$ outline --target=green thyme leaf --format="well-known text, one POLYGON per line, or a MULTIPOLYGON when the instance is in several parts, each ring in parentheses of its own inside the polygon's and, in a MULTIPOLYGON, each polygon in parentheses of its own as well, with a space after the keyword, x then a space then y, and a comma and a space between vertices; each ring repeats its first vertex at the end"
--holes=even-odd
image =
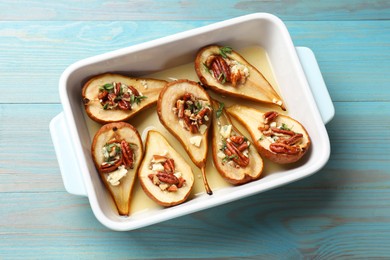
POLYGON ((103 109, 106 110, 108 109, 108 103, 106 103, 103 105, 103 109))
POLYGON ((219 104, 218 110, 216 112, 216 117, 218 118, 222 115, 224 107, 225 107, 225 104, 221 102, 219 104))
POLYGON ((223 162, 225 162, 235 159, 239 158, 238 157, 236 154, 232 154, 234 155, 227 156, 223 158, 223 162))
POLYGON ((227 54, 231 54, 232 50, 232 48, 230 47, 224 46, 226 47, 221 47, 220 50, 220 54, 223 58, 227 58, 227 54))
POLYGON ((110 83, 107 83, 100 88, 104 88, 102 89, 109 91, 107 90, 112 90, 114 87, 114 85, 110 83))
POLYGON ((203 106, 202 106, 201 102, 197 101, 195 103, 196 110, 200 111, 201 110, 203 106))
POLYGON ((135 99, 135 101, 137 105, 140 104, 142 100, 148 98, 145 96, 136 96, 135 99))
POLYGON ((264 138, 263 134, 257 141, 262 141, 264 138))
POLYGON ((221 85, 222 84, 226 83, 226 75, 223 73, 221 73, 218 78, 218 81, 221 81, 221 85))
POLYGON ((222 147, 219 149, 222 151, 224 151, 227 147, 226 143, 226 139, 223 139, 222 142, 222 147))
POLYGON ((281 124, 283 125, 279 128, 282 130, 286 130, 290 131, 292 129, 290 128, 284 123, 281 124))

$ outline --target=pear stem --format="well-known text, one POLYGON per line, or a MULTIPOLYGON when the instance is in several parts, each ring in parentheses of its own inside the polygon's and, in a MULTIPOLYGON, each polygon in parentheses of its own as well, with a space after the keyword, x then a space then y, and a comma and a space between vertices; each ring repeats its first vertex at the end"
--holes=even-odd
POLYGON ((204 165, 201 169, 203 182, 206 190, 206 192, 208 195, 212 195, 213 193, 208 183, 206 175, 205 167, 204 165))

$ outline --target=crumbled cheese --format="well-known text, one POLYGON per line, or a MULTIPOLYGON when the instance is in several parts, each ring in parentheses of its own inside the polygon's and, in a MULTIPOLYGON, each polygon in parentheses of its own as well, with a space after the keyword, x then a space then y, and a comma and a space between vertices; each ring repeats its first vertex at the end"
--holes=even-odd
POLYGON ((178 178, 182 177, 182 173, 178 171, 174 173, 174 176, 178 178))
POLYGON ((149 88, 148 87, 148 85, 146 81, 147 80, 141 80, 140 82, 145 89, 149 88))
POLYGON ((197 147, 201 147, 200 146, 202 140, 202 136, 194 136, 189 139, 190 143, 197 147))
POLYGON ((203 124, 199 126, 199 132, 203 135, 207 130, 207 126, 203 124))
POLYGON ((152 170, 155 171, 164 171, 164 165, 163 167, 162 163, 156 163, 152 164, 152 170))
POLYGON ((117 186, 120 184, 120 180, 127 174, 127 170, 124 165, 122 165, 118 167, 118 169, 110 173, 107 177, 107 181, 113 186, 117 186))
POLYGON ((282 101, 275 98, 273 98, 272 102, 280 106, 283 104, 282 101))
POLYGON ((276 122, 272 122, 270 125, 270 127, 276 128, 275 127, 277 126, 276 122))
POLYGON ((162 191, 166 190, 169 186, 167 183, 161 183, 160 182, 159 187, 162 191))
POLYGON ((231 68, 231 73, 234 74, 239 73, 237 72, 242 72, 245 77, 248 77, 249 75, 249 70, 246 66, 242 64, 237 61, 233 60, 235 61, 232 61, 233 66, 231 68))
POLYGON ((220 129, 220 133, 223 138, 227 138, 230 137, 231 132, 232 128, 232 125, 223 125, 220 129))
POLYGON ((226 157, 225 153, 224 153, 221 151, 220 150, 217 154, 217 157, 221 159, 224 159, 226 157))
POLYGON ((249 157, 249 151, 250 150, 246 149, 242 152, 245 157, 249 157))
POLYGON ((273 143, 276 141, 274 139, 268 136, 266 136, 266 137, 269 142, 273 143))
POLYGON ((128 86, 122 83, 121 85, 123 93, 131 92, 128 87, 128 86))
POLYGON ((184 120, 182 119, 179 120, 179 125, 183 128, 185 128, 184 120))

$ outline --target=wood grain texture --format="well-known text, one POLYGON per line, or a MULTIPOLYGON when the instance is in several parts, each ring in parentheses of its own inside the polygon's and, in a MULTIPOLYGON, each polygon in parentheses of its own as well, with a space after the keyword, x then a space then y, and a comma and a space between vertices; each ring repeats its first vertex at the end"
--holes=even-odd
MULTIPOLYGON (((330 160, 323 170, 306 179, 275 190, 256 195, 242 200, 134 231, 121 233, 108 230, 97 221, 90 209, 88 199, 69 195, 64 191, 46 126, 52 117, 60 111, 60 106, 55 104, 34 105, 34 109, 29 109, 30 105, 1 105, 1 117, 6 121, 0 128, 3 143, 12 147, 12 142, 3 137, 10 135, 26 136, 26 147, 33 147, 39 142, 39 150, 47 159, 45 163, 34 154, 35 149, 28 149, 20 153, 16 148, 9 151, 7 156, 20 158, 20 163, 16 165, 9 161, 3 161, 0 173, 0 202, 2 206, 0 222, 0 234, 5 240, 0 245, 0 256, 12 259, 14 255, 37 259, 44 249, 48 258, 71 258, 75 256, 90 258, 133 258, 214 257, 315 258, 364 257, 385 257, 390 253, 390 249, 379 247, 380 241, 390 241, 390 181, 389 174, 390 134, 387 130, 390 123, 390 104, 386 102, 336 102, 336 118, 327 126, 332 144, 332 154, 330 160), (368 118, 364 127, 356 116, 357 110, 362 118, 368 118), (30 125, 35 121, 38 126, 33 130, 22 126, 30 125), (14 130, 7 129, 6 124, 15 126, 14 130), (177 252, 170 248, 181 248, 177 252), (370 111, 378 111, 373 116, 370 111), (198 250, 193 250, 195 244, 198 250), (341 132, 340 125, 344 126, 341 132)), ((3 159, 7 154, 0 154, 3 159)))
MULTIPOLYGON (((0 83, 2 90, 0 97, 0 103, 59 103, 58 90, 58 83, 61 73, 71 64, 82 59, 176 33, 213 23, 210 21, 157 22, 151 21, 142 21, 140 22, 0 22, 0 35, 3 39, 0 43, 0 83), (19 91, 14 91, 13 87, 5 87, 10 83, 19 86, 19 91), (41 91, 30 91, 33 89, 41 91)), ((307 46, 314 51, 331 95, 334 101, 390 101, 390 93, 387 86, 390 81, 390 54, 388 50, 390 45, 390 21, 336 22, 286 22, 294 43, 298 46, 307 46), (373 84, 375 78, 375 91, 372 91, 373 84)))
POLYGON ((175 0, 159 1, 46 1, 32 0, 20 1, 0 0, 0 259, 160 259, 164 258, 267 259, 387 259, 390 255, 390 116, 390 50, 390 2, 381 0, 329 1, 232 1, 179 1, 175 0), (331 157, 323 169, 307 178, 276 189, 221 206, 129 232, 114 232, 101 225, 92 212, 87 198, 69 195, 64 189, 49 132, 49 121, 62 110, 58 94, 58 79, 67 66, 81 59, 241 15, 256 12, 271 12, 285 21, 295 45, 309 47, 314 51, 336 109, 336 117, 326 126, 331 142, 331 157))
POLYGON ((229 17, 234 17, 256 12, 267 12, 272 13, 286 20, 382 20, 390 18, 389 10, 390 6, 389 1, 381 0, 366 1, 362 0, 350 0, 344 1, 330 0, 325 2, 308 0, 298 1, 283 0, 279 1, 260 1, 236 0, 214 1, 205 0, 191 1, 170 0, 158 1, 149 0, 107 1, 92 0, 88 1, 49 1, 31 0, 23 1, 1 0, 0 5, 0 19, 4 21, 41 20, 49 21, 58 20, 152 20, 223 20, 229 17))

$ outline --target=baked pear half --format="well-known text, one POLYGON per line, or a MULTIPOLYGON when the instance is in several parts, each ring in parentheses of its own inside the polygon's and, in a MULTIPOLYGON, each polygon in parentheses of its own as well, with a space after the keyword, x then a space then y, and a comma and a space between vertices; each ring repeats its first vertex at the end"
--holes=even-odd
POLYGON ((308 150, 311 143, 309 135, 303 125, 294 119, 288 116, 280 114, 274 111, 263 112, 252 108, 240 105, 234 105, 226 109, 229 115, 230 115, 240 122, 247 130, 250 133, 252 140, 260 155, 274 162, 281 164, 293 163, 299 160, 308 150))
POLYGON ((228 95, 260 102, 274 104, 285 110, 285 107, 281 98, 261 72, 248 62, 239 54, 229 47, 224 47, 216 45, 212 45, 201 48, 197 55, 195 61, 195 70, 201 82, 216 92, 228 95))
POLYGON ((160 93, 164 86, 167 82, 163 80, 137 78, 133 78, 117 74, 106 73, 92 78, 83 86, 82 93, 83 101, 87 115, 93 120, 101 124, 113 122, 126 121, 141 111, 155 104, 160 93))
POLYGON ((168 142, 163 135, 156 131, 150 130, 147 135, 145 146, 146 151, 138 173, 141 185, 146 194, 157 203, 166 207, 177 205, 187 200, 187 199, 191 192, 194 182, 194 176, 191 167, 183 158, 168 142))
POLYGON ((142 141, 138 132, 132 125, 124 122, 110 123, 103 126, 98 130, 93 139, 91 150, 93 160, 101 178, 113 199, 120 215, 129 216, 131 196, 138 169, 142 160, 143 152, 143 148, 142 141))
POLYGON ((218 171, 225 180, 232 184, 237 185, 247 183, 254 180, 259 179, 263 170, 263 161, 256 149, 246 137, 238 131, 238 130, 232 123, 224 108, 224 103, 213 100, 212 105, 214 110, 212 123, 213 127, 212 145, 212 149, 214 164, 218 171))
POLYGON ((157 111, 160 121, 170 133, 178 139, 185 149, 194 164, 201 169, 206 190, 208 194, 213 194, 207 182, 205 170, 206 161, 208 150, 208 135, 211 124, 212 116, 211 100, 207 92, 197 83, 186 79, 182 79, 168 83, 161 92, 157 104, 157 111))

